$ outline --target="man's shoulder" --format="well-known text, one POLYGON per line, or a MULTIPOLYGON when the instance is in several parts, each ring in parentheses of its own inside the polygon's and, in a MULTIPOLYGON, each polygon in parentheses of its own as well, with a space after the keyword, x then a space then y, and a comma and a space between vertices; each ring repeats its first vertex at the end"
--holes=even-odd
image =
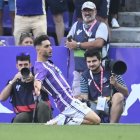
POLYGON ((90 69, 86 69, 82 74, 83 77, 88 77, 90 75, 89 70, 90 69))
POLYGON ((106 24, 104 22, 100 22, 99 25, 100 28, 108 28, 106 24))

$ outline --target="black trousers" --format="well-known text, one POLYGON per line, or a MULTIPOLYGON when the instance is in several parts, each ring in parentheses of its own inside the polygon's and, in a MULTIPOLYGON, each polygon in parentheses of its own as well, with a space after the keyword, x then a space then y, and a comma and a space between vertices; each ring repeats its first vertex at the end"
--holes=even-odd
MULTIPOLYGON (((51 119, 52 117, 52 113, 51 109, 47 104, 46 102, 42 101, 40 101, 37 106, 35 114, 34 122, 37 123, 45 123, 51 119)), ((15 123, 31 123, 33 120, 33 111, 31 112, 22 112, 16 115, 12 122, 15 123)))

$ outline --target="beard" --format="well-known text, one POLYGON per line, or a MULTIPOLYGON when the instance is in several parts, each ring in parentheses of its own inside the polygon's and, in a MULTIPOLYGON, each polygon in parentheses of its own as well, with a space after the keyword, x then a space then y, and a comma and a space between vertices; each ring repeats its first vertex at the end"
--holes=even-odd
POLYGON ((42 56, 47 59, 48 58, 52 57, 52 53, 46 53, 42 56))
POLYGON ((93 17, 93 15, 89 17, 84 16, 83 19, 84 23, 88 24, 92 23, 95 19, 95 14, 93 17))
POLYGON ((100 72, 100 65, 94 69, 90 70, 94 73, 96 73, 100 72))

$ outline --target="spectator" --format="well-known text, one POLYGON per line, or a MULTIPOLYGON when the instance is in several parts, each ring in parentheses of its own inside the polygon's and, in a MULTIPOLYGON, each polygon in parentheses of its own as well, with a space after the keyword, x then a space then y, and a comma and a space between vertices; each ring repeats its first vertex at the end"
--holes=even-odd
POLYGON ((67 1, 65 0, 47 0, 48 6, 49 6, 51 11, 53 15, 54 25, 55 23, 55 28, 57 39, 57 43, 60 44, 61 38, 64 37, 65 29, 64 21, 63 17, 63 13, 68 10, 67 5, 67 1))
MULTIPOLYGON (((15 0, 8 0, 8 4, 10 12, 10 16, 12 21, 12 35, 13 33, 14 28, 14 24, 15 10, 15 0)), ((4 35, 3 30, 3 24, 2 26, 3 22, 3 10, 4 6, 6 3, 4 0, 0 0, 0 35, 4 35)))
POLYGON ((39 97, 41 88, 45 89, 47 93, 51 95, 53 98, 57 107, 61 112, 57 117, 47 123, 47 125, 51 125, 55 124, 60 125, 69 124, 69 125, 92 124, 98 124, 100 123, 100 119, 86 104, 79 101, 79 100, 72 97, 72 92, 69 86, 61 72, 56 66, 48 61, 48 58, 52 56, 52 48, 49 40, 49 36, 43 35, 35 39, 34 44, 37 54, 37 60, 34 67, 35 73, 35 83, 34 81, 35 93, 39 97))
POLYGON ((45 4, 45 0, 15 0, 16 6, 15 24, 14 30, 14 34, 16 42, 16 45, 18 45, 19 41, 20 34, 22 33, 29 32, 33 33, 33 36, 36 37, 39 35, 48 33, 47 32, 47 24, 46 17, 45 4))
MULTIPOLYGON (((108 14, 109 10, 109 1, 111 0, 89 0, 89 1, 93 2, 96 6, 97 10, 97 14, 96 17, 99 21, 105 22, 108 26, 108 16, 109 12, 108 14)), ((84 2, 87 2, 88 0, 74 0, 75 8, 76 15, 78 19, 81 19, 82 17, 81 12, 81 8, 84 2)))
POLYGON ((109 68, 105 69, 101 64, 101 57, 100 53, 94 50, 89 50, 85 52, 85 57, 88 69, 84 71, 81 77, 80 83, 81 91, 81 98, 83 98, 90 101, 91 107, 91 109, 95 111, 99 116, 105 115, 109 115, 110 112, 110 121, 112 123, 118 123, 120 118, 123 111, 124 105, 124 98, 128 96, 128 90, 121 76, 119 75, 115 75, 111 73, 111 69, 109 68), (111 104, 111 109, 110 106, 110 102, 111 104), (113 92, 111 91, 112 89, 113 91, 113 92))
POLYGON ((19 40, 19 44, 17 45, 26 46, 33 46, 33 41, 34 41, 33 37, 31 33, 22 33, 19 40))
POLYGON ((120 26, 117 20, 118 16, 118 13, 120 4, 120 0, 110 0, 110 6, 109 13, 111 20, 111 27, 114 28, 119 28, 120 26))
POLYGON ((83 4, 81 9, 83 21, 81 21, 75 22, 70 31, 68 34, 68 37, 72 37, 71 41, 67 41, 66 44, 67 47, 74 50, 74 56, 75 66, 73 84, 72 84, 74 96, 76 96, 80 94, 80 76, 83 71, 87 68, 86 63, 84 57, 84 53, 86 49, 92 49, 90 48, 97 49, 98 49, 102 51, 102 57, 105 57, 107 54, 108 49, 107 45, 108 39, 108 29, 106 24, 102 22, 97 21, 95 17, 96 17, 96 7, 94 3, 88 1, 83 4))
POLYGON ((30 71, 25 71, 25 69, 26 67, 26 70, 29 70, 31 66, 30 59, 30 55, 28 54, 22 53, 16 56, 16 66, 18 70, 18 72, 14 77, 7 85, 2 91, 0 95, 0 101, 4 101, 10 97, 10 101, 12 104, 14 108, 14 110, 16 114, 15 118, 13 120, 14 123, 28 123, 33 121, 41 123, 44 123, 51 119, 51 112, 49 99, 47 94, 42 91, 41 94, 41 98, 39 101, 39 102, 36 107, 35 104, 33 95, 34 91, 33 81, 35 79, 30 71), (24 72, 23 70, 24 67, 24 72), (25 72, 27 73, 22 73, 25 72))

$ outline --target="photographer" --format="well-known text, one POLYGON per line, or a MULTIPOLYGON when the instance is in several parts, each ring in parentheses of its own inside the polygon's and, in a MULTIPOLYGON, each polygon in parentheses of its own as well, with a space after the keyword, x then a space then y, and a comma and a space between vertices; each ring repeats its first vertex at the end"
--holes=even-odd
POLYGON ((128 95, 128 90, 121 76, 119 75, 115 75, 111 73, 111 69, 105 69, 101 64, 101 57, 99 52, 94 50, 87 50, 84 55, 85 57, 88 69, 89 70, 84 71, 81 77, 80 82, 81 94, 79 98, 83 98, 90 101, 91 106, 90 106, 101 118, 102 122, 118 123, 122 112, 123 112, 124 102, 125 97, 129 96, 128 95))
POLYGON ((16 56, 16 67, 18 70, 17 74, 16 74, 12 80, 10 80, 6 86, 2 91, 0 95, 0 101, 4 101, 10 97, 10 101, 13 107, 16 114, 15 118, 13 120, 14 123, 24 123, 35 122, 44 123, 51 119, 51 109, 49 99, 47 94, 42 91, 41 94, 41 98, 39 99, 34 100, 34 94, 33 96, 34 90, 34 85, 33 87, 34 78, 31 72, 30 71, 31 66, 30 59, 30 55, 28 54, 22 53, 16 56))

